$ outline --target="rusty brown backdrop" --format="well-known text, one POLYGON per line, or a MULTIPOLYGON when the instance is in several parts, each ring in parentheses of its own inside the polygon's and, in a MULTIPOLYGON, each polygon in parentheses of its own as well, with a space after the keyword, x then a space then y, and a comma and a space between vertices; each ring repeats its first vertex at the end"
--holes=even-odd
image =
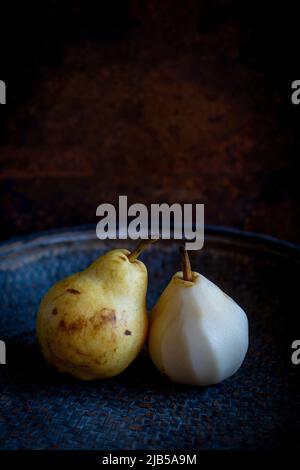
POLYGON ((101 202, 116 202, 119 194, 127 194, 130 202, 201 202, 206 204, 206 222, 264 233, 296 242, 300 242, 299 221, 299 109, 291 103, 291 82, 299 77, 296 70, 299 47, 297 16, 288 3, 269 6, 256 1, 127 1, 95 2, 47 0, 43 2, 11 2, 4 6, 1 23, 0 76, 7 83, 7 105, 0 107, 0 156, 1 238, 52 228, 96 222, 95 209, 101 202))

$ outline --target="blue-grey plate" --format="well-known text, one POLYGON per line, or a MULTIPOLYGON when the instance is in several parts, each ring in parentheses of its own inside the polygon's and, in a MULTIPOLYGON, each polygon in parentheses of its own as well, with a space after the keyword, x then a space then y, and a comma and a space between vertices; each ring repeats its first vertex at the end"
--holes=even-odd
MULTIPOLYGON (((206 231, 205 245, 203 251, 191 255, 193 269, 201 272, 234 298, 247 311, 250 327, 250 345, 248 354, 242 367, 233 377, 216 386, 205 388, 175 385, 162 376, 151 363, 146 351, 122 374, 112 379, 84 383, 60 374, 50 368, 41 357, 35 336, 35 319, 40 300, 50 286, 60 278, 84 268, 99 255, 115 246, 132 247, 132 242, 98 241, 95 236, 95 230, 89 227, 40 234, 11 241, 0 246, 0 290, 1 294, 0 339, 5 341, 7 349, 7 365, 0 365, 0 449, 173 449, 180 450, 213 449, 272 449, 296 447, 299 441, 299 380, 300 367, 291 363, 291 342, 299 336, 298 324, 299 306, 295 308, 299 287, 299 248, 290 244, 263 237, 210 227, 206 231)), ((142 256, 149 269, 148 305, 150 309, 175 271, 181 269, 177 242, 159 241, 142 256)))

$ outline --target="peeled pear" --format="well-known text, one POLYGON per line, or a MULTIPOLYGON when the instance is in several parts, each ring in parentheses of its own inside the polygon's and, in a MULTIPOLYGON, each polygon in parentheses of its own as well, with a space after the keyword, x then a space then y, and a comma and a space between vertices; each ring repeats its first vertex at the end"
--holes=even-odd
POLYGON ((206 386, 218 383, 233 375, 240 367, 248 350, 248 321, 245 313, 240 306, 213 283, 197 272, 192 272, 187 252, 183 249, 183 272, 179 272, 174 275, 153 309, 150 318, 149 350, 152 360, 158 369, 174 382, 193 385, 206 386))
POLYGON ((148 332, 148 320, 146 308, 147 270, 144 264, 136 258, 150 241, 142 242, 132 253, 124 249, 116 249, 108 252, 96 260, 86 269, 65 278, 56 283, 46 294, 41 302, 37 318, 37 336, 42 352, 48 363, 63 373, 68 373, 77 378, 84 380, 90 380, 115 376, 123 371, 136 358, 143 346, 148 332))

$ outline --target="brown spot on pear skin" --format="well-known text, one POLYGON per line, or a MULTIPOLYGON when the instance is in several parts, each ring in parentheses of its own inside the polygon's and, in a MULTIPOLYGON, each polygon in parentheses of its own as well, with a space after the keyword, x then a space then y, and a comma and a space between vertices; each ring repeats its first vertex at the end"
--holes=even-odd
POLYGON ((53 316, 54 315, 57 315, 58 313, 57 307, 56 309, 55 307, 52 311, 53 316))
POLYGON ((82 330, 86 325, 86 319, 85 319, 81 317, 76 320, 70 323, 67 323, 63 320, 61 320, 58 326, 61 330, 68 334, 71 334, 82 330))
POLYGON ((116 322, 116 315, 114 310, 113 309, 103 308, 92 317, 90 319, 91 326, 96 330, 97 330, 104 326, 109 324, 114 325, 116 322))
POLYGON ((67 328, 66 324, 64 320, 61 320, 59 324, 59 329, 63 330, 67 330, 67 328))
POLYGON ((68 292, 75 295, 79 295, 80 293, 81 292, 75 289, 69 288, 71 289, 67 289, 67 293, 68 292))
POLYGON ((127 335, 131 335, 132 334, 130 330, 125 330, 124 334, 127 335))
POLYGON ((115 323, 116 321, 116 315, 114 310, 113 309, 103 308, 100 312, 101 320, 102 318, 103 322, 108 322, 115 323))
POLYGON ((67 334, 72 334, 80 331, 87 327, 95 329, 93 330, 98 330, 106 324, 115 324, 116 320, 116 315, 114 310, 106 308, 102 309, 90 318, 80 317, 73 321, 69 323, 62 319, 59 323, 58 326, 59 329, 67 334))

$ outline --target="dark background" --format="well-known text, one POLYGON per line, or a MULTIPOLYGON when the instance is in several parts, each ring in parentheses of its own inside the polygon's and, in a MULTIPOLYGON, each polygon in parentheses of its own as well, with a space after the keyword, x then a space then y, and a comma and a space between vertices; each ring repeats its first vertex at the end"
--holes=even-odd
POLYGON ((300 243, 299 216, 299 124, 300 108, 291 104, 291 82, 300 78, 297 64, 300 54, 299 16, 290 2, 272 4, 254 1, 178 1, 70 1, 46 0, 42 2, 9 1, 1 4, 0 59, 0 78, 7 83, 7 105, 0 107, 0 222, 2 239, 38 230, 96 222, 95 209, 102 202, 117 202, 119 194, 127 194, 130 202, 197 202, 206 204, 206 223, 228 226, 264 233, 300 243))

